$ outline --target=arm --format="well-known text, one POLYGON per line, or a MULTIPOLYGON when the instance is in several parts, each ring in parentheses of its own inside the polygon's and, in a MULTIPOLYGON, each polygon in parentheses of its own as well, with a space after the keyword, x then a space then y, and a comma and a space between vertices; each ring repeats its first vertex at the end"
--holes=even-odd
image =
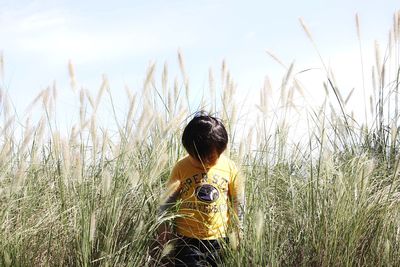
MULTIPOLYGON (((158 214, 161 219, 169 209, 174 206, 179 196, 180 186, 179 174, 176 165, 171 173, 170 177, 167 183, 167 187, 165 192, 161 198, 161 201, 158 214)), ((163 246, 170 240, 172 235, 172 231, 168 225, 167 221, 162 221, 159 226, 157 230, 157 241, 159 245, 163 246)))
POLYGON ((231 179, 229 186, 229 195, 231 202, 232 207, 234 212, 233 216, 235 221, 236 221, 237 228, 239 231, 239 236, 242 236, 243 232, 243 226, 245 207, 245 189, 244 180, 241 174, 237 171, 236 167, 233 167, 233 169, 231 179))

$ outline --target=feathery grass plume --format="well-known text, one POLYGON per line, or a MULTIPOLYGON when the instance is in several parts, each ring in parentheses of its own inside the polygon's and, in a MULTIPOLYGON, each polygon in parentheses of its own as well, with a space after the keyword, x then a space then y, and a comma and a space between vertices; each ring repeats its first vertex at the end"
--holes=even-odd
POLYGON ((0 136, 4 136, 8 138, 10 135, 10 130, 11 126, 15 123, 15 116, 13 116, 11 117, 6 119, 5 117, 5 122, 1 132, 0 136))
POLYGON ((71 160, 70 153, 69 144, 63 139, 61 143, 62 154, 63 164, 63 170, 64 178, 66 181, 69 176, 71 168, 71 160))
POLYGON ((27 107, 24 112, 26 114, 30 113, 33 108, 39 101, 40 100, 44 101, 43 100, 43 96, 46 91, 47 90, 41 90, 39 94, 35 97, 33 101, 31 101, 29 105, 27 107))
POLYGON ((109 134, 107 129, 106 128, 103 132, 102 130, 101 148, 101 158, 104 159, 105 159, 107 151, 108 146, 111 145, 111 141, 109 137, 109 134))
POLYGON ((221 88, 224 88, 225 84, 225 80, 227 69, 226 61, 224 58, 221 65, 221 88))
POLYGON ((291 80, 291 76, 293 71, 294 66, 294 62, 292 62, 288 69, 286 74, 282 82, 281 89, 281 100, 283 104, 283 107, 287 106, 286 105, 286 92, 287 86, 290 80, 291 80))
POLYGON ((352 89, 349 93, 345 100, 344 99, 344 103, 346 106, 351 97, 355 89, 356 88, 352 88, 352 89))
POLYGON ((97 153, 98 142, 97 137, 97 129, 96 114, 94 114, 91 116, 90 123, 90 134, 92 141, 93 149, 92 147, 93 153, 93 159, 94 161, 97 153))
POLYGON ((129 183, 131 187, 135 187, 140 183, 138 182, 142 182, 140 173, 136 170, 131 170, 128 177, 129 183))
POLYGON ((190 100, 189 102, 190 96, 190 91, 189 80, 187 76, 184 80, 185 90, 186 97, 187 97, 188 105, 190 108, 190 100))
POLYGON ((52 93, 53 101, 56 102, 57 102, 58 97, 58 93, 56 81, 54 79, 52 86, 52 93))
POLYGON ((360 42, 361 40, 360 26, 358 13, 356 13, 355 16, 356 27, 357 37, 360 42))
POLYGON ((307 36, 312 42, 313 44, 314 42, 312 35, 304 21, 303 18, 299 18, 299 21, 303 29, 307 36))
POLYGON ((85 94, 84 89, 81 89, 80 92, 79 96, 80 106, 80 110, 79 114, 80 118, 80 122, 81 130, 85 128, 83 126, 85 122, 85 117, 86 113, 85 108, 85 103, 84 98, 85 100, 85 94))
POLYGON ((400 38, 399 39, 400 33, 400 28, 399 30, 400 23, 400 19, 399 15, 400 11, 396 12, 395 12, 393 16, 393 37, 396 43, 400 38))
POLYGON ((128 97, 128 101, 131 102, 132 102, 135 97, 136 97, 136 93, 134 94, 131 93, 131 88, 127 85, 125 83, 124 90, 125 88, 125 92, 128 97))
POLYGON ((287 100, 287 109, 290 110, 288 109, 292 108, 297 111, 297 109, 294 103, 294 97, 295 87, 293 86, 291 86, 288 91, 287 100))
POLYGON ((24 131, 24 136, 19 152, 18 150, 19 155, 24 156, 25 153, 28 146, 31 142, 33 137, 34 132, 34 128, 33 128, 28 124, 27 123, 26 128, 24 131))
POLYGON ((234 232, 230 232, 228 235, 229 243, 231 248, 235 251, 238 249, 239 243, 238 237, 236 233, 234 232))
POLYGON ((380 86, 384 85, 383 84, 382 80, 383 80, 382 74, 383 70, 382 61, 381 55, 379 42, 376 39, 375 44, 375 62, 378 75, 379 80, 380 82, 380 86))
POLYGON ((245 141, 243 140, 241 140, 239 144, 238 157, 239 159, 243 159, 244 158, 245 148, 245 141))
POLYGON ((397 128, 397 124, 394 122, 393 121, 390 127, 390 132, 392 147, 395 147, 397 139, 397 137, 399 129, 397 128))
POLYGON ((139 121, 136 127, 137 135, 135 136, 136 140, 140 141, 141 140, 146 136, 147 131, 150 127, 152 124, 154 120, 154 114, 153 114, 151 106, 150 107, 149 103, 145 102, 143 106, 143 111, 141 115, 140 116, 139 121))
POLYGON ((164 246, 161 254, 161 258, 165 257, 171 253, 174 249, 174 244, 170 242, 168 243, 164 246))
POLYGON ((50 87, 47 87, 44 91, 44 92, 42 96, 42 106, 44 110, 48 111, 49 102, 50 96, 50 87))
POLYGON ((130 134, 132 129, 133 121, 134 120, 133 117, 135 113, 136 103, 136 94, 132 95, 130 92, 129 88, 126 87, 126 92, 128 96, 129 104, 128 113, 126 117, 126 122, 125 129, 127 132, 127 136, 128 138, 130 134))
POLYGON ((77 138, 78 134, 77 126, 75 124, 71 129, 70 135, 69 138, 69 147, 71 147, 71 148, 75 146, 76 146, 77 142, 77 138))
POLYGON ((300 82, 296 79, 294 79, 293 83, 295 88, 299 94, 300 94, 302 98, 305 98, 305 96, 304 92, 303 87, 300 82))
POLYGON ((3 254, 4 261, 5 267, 9 267, 13 266, 13 261, 11 257, 7 251, 4 251, 3 254))
POLYGON ((167 95, 168 85, 168 65, 166 61, 164 64, 161 80, 162 80, 163 99, 164 97, 165 99, 167 95))
POLYGON ((256 214, 256 218, 254 228, 255 226, 256 232, 256 240, 258 243, 261 239, 264 231, 264 214, 265 214, 263 210, 259 209, 256 214))
POLYGON ((212 69, 210 66, 209 71, 209 92, 211 101, 210 112, 214 112, 216 109, 216 103, 212 100, 216 100, 216 86, 214 74, 212 69))
POLYGON ((155 69, 156 65, 155 62, 150 62, 146 72, 146 77, 144 83, 144 91, 147 96, 147 94, 146 93, 150 87, 151 84, 154 84, 154 77, 155 69))
POLYGON ((94 112, 96 112, 101 101, 102 96, 103 96, 105 91, 108 90, 109 90, 109 85, 108 81, 107 76, 103 74, 102 77, 102 82, 100 88, 96 97, 96 99, 94 103, 94 112))
MULTIPOLYGON (((2 145, 0 153, 0 159, 5 159, 10 158, 14 150, 13 146, 14 146, 13 140, 12 140, 9 138, 2 143, 2 145)), ((1 164, 1 160, 0 162, 1 164)))
POLYGON ((95 103, 91 94, 89 90, 88 89, 84 89, 84 93, 85 93, 87 100, 88 98, 89 103, 93 110, 95 110, 96 106, 95 108, 95 103))
POLYGON ((56 102, 55 104, 54 98, 52 94, 53 90, 49 87, 48 88, 49 95, 47 108, 48 116, 48 120, 50 121, 54 118, 56 109, 55 108, 56 102))
POLYGON ((167 97, 167 103, 168 117, 172 117, 171 116, 173 113, 172 106, 173 108, 173 101, 174 103, 173 98, 174 100, 173 94, 171 90, 168 90, 167 97))
POLYGON ((246 150, 248 153, 248 155, 252 155, 251 154, 250 152, 252 151, 253 134, 255 130, 252 126, 248 132, 246 140, 246 150))
POLYGON ((96 231, 96 221, 97 223, 96 217, 96 213, 97 212, 93 211, 90 218, 90 235, 89 239, 92 243, 95 239, 96 231))
POLYGON ((181 74, 184 80, 185 78, 186 80, 187 75, 186 71, 183 57, 182 52, 179 48, 177 53, 178 55, 178 61, 181 74))
POLYGON ((367 121, 367 101, 365 84, 365 80, 364 76, 365 76, 364 66, 363 53, 361 38, 361 34, 359 18, 358 13, 356 13, 355 17, 356 25, 356 29, 359 47, 360 62, 361 70, 361 77, 362 83, 363 95, 364 111, 365 121, 367 121))
POLYGON ((229 120, 230 120, 230 124, 233 130, 234 126, 233 124, 237 121, 237 107, 233 102, 232 104, 229 120))
POLYGON ((270 94, 270 82, 268 77, 267 75, 264 79, 264 84, 260 92, 259 104, 257 105, 256 103, 256 106, 261 112, 263 116, 266 116, 268 111, 269 102, 270 94))
POLYGON ((46 118, 44 115, 42 115, 37 125, 35 132, 35 143, 37 143, 37 147, 40 147, 42 144, 45 132, 45 128, 46 118))
POLYGON ((396 33, 397 39, 398 41, 400 38, 400 9, 397 13, 396 11, 397 23, 397 29, 396 33))
POLYGON ((112 185, 113 178, 112 174, 108 168, 105 168, 102 174, 102 184, 103 194, 109 194, 107 193, 111 191, 110 190, 112 185))
POLYGON ((27 162, 24 160, 23 160, 18 164, 18 168, 16 172, 13 186, 17 191, 22 188, 25 183, 27 176, 27 167, 28 169, 27 162))
POLYGON ((374 67, 372 67, 372 85, 373 91, 371 95, 370 96, 370 105, 372 118, 375 115, 374 110, 375 112, 375 107, 374 103, 378 102, 376 100, 377 89, 376 80, 376 74, 374 67))
POLYGON ((190 109, 190 103, 189 99, 190 97, 189 82, 189 78, 186 71, 183 57, 182 52, 181 50, 178 50, 178 58, 179 66, 181 73, 185 89, 185 92, 187 104, 190 109))
POLYGON ((280 89, 280 95, 279 100, 280 104, 280 108, 285 109, 286 109, 287 105, 287 101, 286 96, 287 92, 285 91, 287 91, 287 87, 285 85, 285 79, 283 79, 282 82, 280 89))
POLYGON ((225 85, 224 90, 228 93, 227 95, 227 99, 230 99, 231 93, 230 95, 230 91, 229 89, 231 88, 232 82, 231 75, 228 69, 226 72, 225 85))
POLYGON ((328 75, 328 69, 319 50, 316 43, 315 42, 310 31, 309 30, 307 26, 302 18, 299 18, 299 21, 303 29, 310 41, 314 48, 317 53, 322 65, 323 65, 324 69, 327 73, 328 75))
POLYGON ((73 180, 73 182, 80 184, 83 182, 84 178, 84 173, 83 175, 84 168, 83 157, 85 156, 80 154, 80 151, 74 151, 72 155, 71 156, 71 162, 72 162, 71 166, 73 166, 72 172, 71 176, 73 180))
POLYGON ((230 76, 229 71, 226 71, 226 77, 224 77, 224 87, 222 87, 223 93, 222 97, 222 101, 223 107, 228 107, 229 102, 230 98, 230 93, 229 89, 230 85, 230 76))
POLYGON ((394 43, 395 45, 394 34, 393 30, 394 29, 390 30, 388 34, 389 34, 388 39, 388 44, 387 53, 386 57, 388 58, 392 58, 393 56, 394 50, 393 52, 394 43))
POLYGON ((175 77, 174 81, 173 94, 171 98, 169 95, 168 104, 168 109, 172 115, 173 113, 174 115, 177 105, 178 107, 179 97, 179 82, 177 77, 175 77))
POLYGON ((4 56, 3 51, 0 51, 0 80, 4 81, 4 56))
MULTIPOLYGON (((337 82, 335 73, 334 73, 333 69, 330 68, 328 72, 328 81, 331 86, 332 87, 337 89, 339 87, 337 82)), ((339 96, 340 102, 343 103, 343 98, 340 94, 339 96)))
POLYGON ((68 64, 68 68, 70 80, 70 84, 71 88, 73 91, 74 92, 76 92, 77 83, 76 81, 75 72, 73 64, 71 60, 69 60, 68 64))
POLYGON ((287 68, 286 64, 282 63, 284 62, 280 60, 272 51, 266 50, 266 53, 273 59, 283 67, 286 69, 287 69, 287 68))
POLYGON ((2 103, 3 105, 2 109, 3 113, 3 119, 6 120, 9 118, 10 118, 10 110, 11 110, 9 97, 8 97, 7 93, 3 91, 3 95, 2 93, 3 99, 2 103))
POLYGON ((61 135, 59 131, 54 131, 52 135, 52 146, 54 154, 57 158, 62 152, 61 145, 61 135))

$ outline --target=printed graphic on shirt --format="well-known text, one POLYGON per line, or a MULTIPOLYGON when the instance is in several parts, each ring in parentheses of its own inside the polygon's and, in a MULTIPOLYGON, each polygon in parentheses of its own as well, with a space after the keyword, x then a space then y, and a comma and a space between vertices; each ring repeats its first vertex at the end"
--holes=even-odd
POLYGON ((196 210, 197 211, 203 213, 203 215, 206 214, 211 215, 217 213, 222 213, 227 211, 228 209, 227 205, 225 204, 216 205, 218 204, 199 203, 191 202, 187 202, 182 204, 181 208, 186 209, 196 210))
POLYGON ((198 199, 205 202, 210 203, 217 201, 219 197, 219 192, 217 188, 216 189, 213 185, 207 184, 203 184, 205 185, 198 186, 196 189, 196 195, 198 199))
MULTIPOLYGON (((212 189, 213 188, 209 188, 205 185, 211 186, 218 192, 218 197, 220 192, 217 188, 219 188, 223 193, 227 193, 228 189, 228 179, 217 174, 210 176, 206 173, 199 173, 201 174, 196 174, 183 180, 181 192, 180 192, 182 197, 187 197, 194 192, 190 190, 196 185, 197 187, 196 192, 195 192, 198 196, 197 191, 199 187, 206 186, 201 192, 202 193, 212 189), (207 183, 204 185, 200 185, 203 183, 207 183)), ((207 202, 212 202, 214 201, 207 200, 202 200, 207 202)), ((199 198, 201 201, 201 198, 199 198)))

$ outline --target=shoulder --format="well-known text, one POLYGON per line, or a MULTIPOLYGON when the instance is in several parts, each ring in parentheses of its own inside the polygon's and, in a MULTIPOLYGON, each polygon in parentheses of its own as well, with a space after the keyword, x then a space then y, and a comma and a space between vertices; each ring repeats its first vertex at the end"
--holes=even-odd
POLYGON ((187 166, 189 164, 191 164, 189 158, 188 154, 187 156, 185 156, 181 158, 176 162, 175 167, 180 168, 187 166))
POLYGON ((237 167, 234 161, 227 157, 228 156, 222 155, 221 154, 219 161, 219 162, 225 169, 229 169, 230 172, 237 172, 237 167))
POLYGON ((183 169, 187 168, 189 164, 191 164, 188 156, 183 156, 185 157, 180 158, 175 164, 172 170, 173 173, 176 173, 182 170, 183 169))

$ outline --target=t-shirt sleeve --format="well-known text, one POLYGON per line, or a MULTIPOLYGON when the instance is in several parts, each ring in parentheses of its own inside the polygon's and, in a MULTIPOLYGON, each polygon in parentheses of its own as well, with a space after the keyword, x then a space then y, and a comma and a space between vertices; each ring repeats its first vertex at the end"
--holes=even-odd
POLYGON ((239 226, 241 230, 243 226, 243 225, 245 206, 245 188, 244 179, 240 172, 234 163, 232 163, 231 166, 231 174, 229 186, 229 194, 235 215, 236 215, 239 222, 239 226))

